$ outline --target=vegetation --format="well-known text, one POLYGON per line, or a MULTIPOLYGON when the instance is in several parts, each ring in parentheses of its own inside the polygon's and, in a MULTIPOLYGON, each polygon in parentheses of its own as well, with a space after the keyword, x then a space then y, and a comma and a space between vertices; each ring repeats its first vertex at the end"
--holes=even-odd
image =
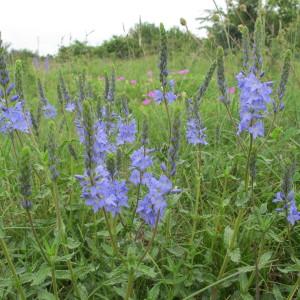
POLYGON ((117 37, 97 48, 78 42, 59 53, 57 57, 41 58, 29 55, 15 61, 22 53, 8 53, 0 43, 0 236, 0 299, 224 299, 300 299, 299 223, 300 219, 299 186, 300 182, 299 153, 300 149, 299 122, 300 73, 299 54, 292 43, 265 44, 265 15, 259 13, 253 28, 244 26, 239 28, 242 47, 228 52, 208 41, 199 41, 190 34, 174 30, 166 31, 162 24, 158 30, 152 25, 138 26, 125 38, 117 37))

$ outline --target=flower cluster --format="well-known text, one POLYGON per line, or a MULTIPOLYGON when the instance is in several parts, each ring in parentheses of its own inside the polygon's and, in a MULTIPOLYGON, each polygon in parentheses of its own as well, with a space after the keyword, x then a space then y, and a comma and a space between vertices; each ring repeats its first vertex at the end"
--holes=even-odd
POLYGON ((208 144, 206 140, 206 135, 205 133, 206 129, 203 125, 198 109, 198 104, 193 101, 190 99, 188 100, 187 101, 187 113, 188 117, 186 131, 186 137, 189 144, 195 145, 199 144, 206 145, 208 144))
POLYGON ((50 104, 48 100, 45 95, 45 93, 41 82, 38 78, 38 90, 40 99, 42 106, 42 111, 44 112, 44 116, 49 119, 52 119, 56 117, 57 111, 56 113, 56 108, 50 104))
POLYGON ((295 195, 294 191, 291 190, 287 195, 285 193, 281 192, 277 192, 275 197, 273 201, 273 203, 278 203, 283 202, 285 203, 283 207, 284 208, 278 208, 277 211, 281 211, 286 210, 287 212, 287 221, 292 225, 294 225, 296 221, 299 221, 300 219, 300 213, 297 208, 295 200, 295 195))
POLYGON ((95 169, 95 175, 94 180, 91 180, 90 176, 86 173, 82 176, 77 175, 76 177, 79 181, 81 185, 82 189, 82 196, 85 200, 87 206, 92 206, 94 212, 96 212, 100 209, 103 208, 114 215, 119 213, 121 208, 128 206, 128 201, 127 192, 128 192, 125 181, 119 181, 112 178, 109 173, 104 166, 100 165, 95 169))
POLYGON ((247 76, 242 73, 237 74, 238 85, 240 92, 240 121, 238 129, 238 134, 244 131, 248 131, 253 137, 255 139, 259 136, 264 136, 264 125, 262 120, 264 116, 267 111, 267 104, 273 101, 270 97, 272 90, 272 82, 262 82, 256 77, 254 73, 250 72, 247 76))
POLYGON ((165 92, 161 90, 155 90, 148 93, 148 96, 152 98, 155 102, 159 104, 165 100, 169 103, 173 103, 177 98, 177 96, 175 93, 175 82, 174 80, 170 80, 169 83, 169 91, 165 92))
POLYGON ((0 105, 0 132, 4 133, 6 132, 10 132, 14 130, 17 130, 28 134, 31 126, 31 119, 30 114, 28 111, 24 111, 23 104, 22 102, 18 102, 13 106, 7 108, 1 104, 0 105))
POLYGON ((167 204, 165 196, 171 192, 172 188, 172 184, 168 177, 162 174, 158 180, 152 175, 146 172, 143 182, 148 187, 148 192, 142 200, 138 204, 137 212, 144 221, 152 227, 154 227, 156 223, 161 220, 164 215, 167 204))
POLYGON ((120 119, 118 123, 118 134, 116 138, 116 141, 117 145, 122 145, 128 143, 132 143, 135 141, 136 129, 136 124, 135 120, 133 120, 126 122, 120 119))

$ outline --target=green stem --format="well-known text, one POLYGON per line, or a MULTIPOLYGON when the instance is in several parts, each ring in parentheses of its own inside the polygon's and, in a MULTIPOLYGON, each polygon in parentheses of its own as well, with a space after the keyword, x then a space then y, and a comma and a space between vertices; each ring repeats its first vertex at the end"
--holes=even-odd
POLYGON ((126 294, 124 299, 126 300, 130 299, 132 293, 134 281, 134 275, 135 273, 133 267, 130 271, 128 278, 128 282, 127 287, 126 294))
POLYGON ((124 259, 120 253, 117 246, 115 239, 115 238, 112 231, 111 222, 110 222, 107 214, 105 209, 103 207, 103 211, 106 223, 110 237, 113 250, 115 255, 117 256, 125 263, 124 259))
POLYGON ((172 135, 172 127, 170 115, 168 104, 167 100, 165 96, 165 91, 163 91, 164 96, 164 100, 163 100, 165 107, 166 113, 167 113, 169 132, 169 138, 168 143, 170 146, 172 135))
POLYGON ((26 300, 26 296, 21 284, 20 279, 17 273, 13 263, 10 256, 7 246, 3 238, 0 238, 0 242, 3 252, 4 255, 8 263, 10 269, 15 281, 16 287, 20 296, 20 297, 22 300, 26 300))
POLYGON ((248 192, 249 180, 249 169, 251 156, 253 144, 253 136, 254 135, 250 134, 250 141, 248 154, 247 159, 245 174, 245 190, 246 194, 248 192))
POLYGON ((298 278, 295 284, 292 289, 292 290, 287 298, 287 300, 293 300, 294 298, 295 293, 296 293, 300 286, 300 277, 298 274, 298 278))
POLYGON ((56 299, 59 300, 58 290, 56 281, 55 268, 54 264, 52 264, 51 267, 52 283, 54 294, 56 299))
POLYGON ((196 231, 197 225, 199 205, 201 200, 201 169, 202 161, 201 154, 201 150, 200 145, 197 152, 197 169, 198 176, 196 176, 196 182, 197 186, 196 195, 196 200, 193 215, 193 222, 191 238, 190 242, 192 245, 196 231), (197 185, 197 181, 199 181, 198 183, 197 185))
POLYGON ((158 211, 158 214, 156 218, 155 226, 153 230, 152 236, 150 242, 149 242, 147 247, 145 251, 142 256, 141 256, 139 260, 138 265, 140 265, 140 264, 146 256, 147 254, 150 250, 154 241, 155 237, 157 233, 158 226, 160 214, 160 211, 158 211))

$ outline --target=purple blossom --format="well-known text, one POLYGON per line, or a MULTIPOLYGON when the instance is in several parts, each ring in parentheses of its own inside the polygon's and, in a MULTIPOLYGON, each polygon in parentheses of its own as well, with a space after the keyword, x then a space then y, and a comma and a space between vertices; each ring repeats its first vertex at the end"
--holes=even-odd
POLYGON ((264 125, 262 121, 267 110, 267 104, 274 102, 270 97, 272 90, 272 82, 266 82, 262 83, 251 71, 247 76, 240 72, 236 77, 238 81, 238 86, 240 90, 240 122, 238 128, 238 134, 244 131, 248 131, 253 137, 255 139, 259 136, 264 136, 264 125))
POLYGON ((52 119, 56 117, 57 111, 56 113, 56 108, 53 106, 48 102, 43 106, 43 108, 44 116, 49 119, 52 119))
POLYGON ((192 145, 201 144, 205 145, 209 144, 206 142, 206 133, 205 135, 206 128, 203 127, 199 119, 195 118, 191 118, 187 121, 187 125, 186 134, 187 140, 189 144, 194 144, 192 145))
POLYGON ((159 179, 157 179, 151 175, 145 180, 145 184, 148 188, 149 191, 147 195, 140 201, 138 205, 137 212, 144 221, 152 227, 154 227, 156 222, 161 220, 163 218, 167 204, 165 197, 172 189, 172 183, 165 175, 161 175, 159 179))
POLYGON ((124 121, 120 120, 118 123, 118 131, 117 140, 116 138, 117 145, 120 145, 128 143, 132 143, 135 141, 136 129, 136 124, 135 120, 131 120, 130 122, 126 123, 124 121))
POLYGON ((69 112, 73 112, 74 111, 76 107, 75 103, 71 102, 70 102, 66 104, 65 109, 65 110, 69 112))
POLYGON ((125 181, 112 180, 108 175, 108 172, 103 170, 103 168, 96 168, 96 175, 92 183, 90 177, 86 174, 83 176, 76 176, 80 183, 82 188, 82 198, 84 198, 87 206, 91 206, 96 213, 99 209, 103 208, 107 211, 115 215, 119 213, 122 207, 128 207, 128 198, 127 194, 128 190, 125 181))
POLYGON ((24 111, 22 102, 17 102, 15 105, 8 108, 4 107, 0 105, 1 112, 0 113, 0 132, 10 132, 13 130, 17 130, 25 133, 29 133, 29 130, 31 126, 31 122, 30 113, 26 111, 24 111))
POLYGON ((143 171, 152 165, 153 163, 152 158, 146 153, 149 153, 149 149, 144 149, 144 147, 141 147, 141 148, 133 152, 131 156, 132 166, 134 168, 136 168, 142 171, 143 171))
MULTIPOLYGON (((149 91, 148 96, 149 96, 153 98, 155 102, 159 103, 160 104, 163 100, 164 102, 164 95, 162 91, 160 90, 155 90, 150 92, 149 91)), ((168 103, 170 103, 174 102, 177 98, 177 96, 173 93, 175 92, 170 91, 165 94, 165 99, 166 99, 168 103)))
POLYGON ((284 209, 287 210, 287 221, 292 225, 294 225, 296 221, 299 221, 300 219, 300 213, 297 208, 295 199, 295 195, 294 191, 290 191, 287 195, 287 196, 282 192, 277 192, 275 198, 273 199, 273 203, 278 203, 283 202, 285 203, 283 207, 284 208, 278 208, 277 211, 283 211, 284 209))

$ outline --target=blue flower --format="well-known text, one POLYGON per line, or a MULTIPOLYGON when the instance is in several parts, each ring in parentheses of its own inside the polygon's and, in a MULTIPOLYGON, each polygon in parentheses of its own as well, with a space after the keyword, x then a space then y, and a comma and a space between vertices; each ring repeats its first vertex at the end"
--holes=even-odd
POLYGON ((186 136, 189 144, 197 145, 198 144, 206 145, 208 144, 206 140, 206 133, 205 135, 206 128, 203 127, 200 120, 195 118, 192 118, 187 121, 187 125, 186 136))
POLYGON ((283 208, 278 208, 277 211, 281 211, 286 210, 287 212, 287 221, 292 225, 294 225, 296 221, 299 221, 300 219, 300 213, 297 208, 295 200, 295 195, 294 191, 290 191, 286 196, 283 192, 277 192, 275 198, 273 199, 273 203, 277 203, 284 202, 284 204, 283 208))
POLYGON ((135 120, 129 121, 131 122, 126 123, 121 120, 118 123, 118 134, 116 139, 117 145, 120 145, 128 143, 132 143, 135 141, 136 129, 136 124, 135 120))
POLYGON ((82 188, 82 196, 85 200, 86 205, 92 207, 95 213, 99 210, 103 208, 107 211, 115 215, 119 213, 122 207, 128 207, 128 198, 127 194, 128 190, 125 181, 112 180, 109 176, 107 170, 106 172, 103 167, 96 169, 96 173, 92 183, 90 177, 86 173, 82 176, 76 176, 80 183, 82 188))
POLYGON ((46 102, 46 103, 43 107, 42 109, 44 113, 44 116, 49 119, 52 119, 56 117, 57 111, 56 113, 56 108, 53 106, 48 102, 46 102))
POLYGON ((240 122, 238 128, 238 134, 244 131, 248 131, 253 137, 255 139, 260 136, 264 136, 264 125, 262 120, 267 112, 267 103, 273 103, 273 101, 270 97, 272 90, 272 82, 261 82, 251 71, 247 76, 240 72, 236 77, 238 81, 238 86, 240 90, 240 122))
POLYGON ((65 107, 65 110, 69 112, 73 112, 74 111, 76 106, 75 107, 75 103, 71 102, 68 102, 65 107))
POLYGON ((144 149, 146 148, 142 147, 141 148, 133 152, 131 156, 132 166, 133 167, 143 171, 149 167, 153 164, 152 158, 148 155, 147 154, 149 151, 149 149, 144 149))
POLYGON ((31 126, 31 122, 30 113, 26 111, 24 111, 22 102, 17 102, 15 105, 8 108, 4 107, 0 105, 2 112, 0 112, 0 132, 10 132, 14 130, 17 130, 25 133, 29 133, 29 130, 31 126))
POLYGON ((154 227, 156 222, 161 220, 163 218, 167 204, 165 197, 167 194, 171 192, 172 188, 172 183, 165 175, 161 175, 159 179, 156 179, 153 175, 149 175, 145 181, 145 185, 148 187, 149 191, 148 193, 138 204, 137 212, 140 216, 146 223, 152 227, 154 227))

